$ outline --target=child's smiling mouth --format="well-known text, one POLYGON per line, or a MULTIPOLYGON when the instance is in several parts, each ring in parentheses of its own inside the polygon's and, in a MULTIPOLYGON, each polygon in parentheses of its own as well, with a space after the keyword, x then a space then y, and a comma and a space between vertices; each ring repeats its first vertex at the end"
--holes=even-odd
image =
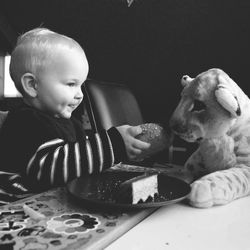
POLYGON ((72 109, 74 109, 78 107, 80 105, 78 104, 69 104, 71 105, 67 105, 72 109))

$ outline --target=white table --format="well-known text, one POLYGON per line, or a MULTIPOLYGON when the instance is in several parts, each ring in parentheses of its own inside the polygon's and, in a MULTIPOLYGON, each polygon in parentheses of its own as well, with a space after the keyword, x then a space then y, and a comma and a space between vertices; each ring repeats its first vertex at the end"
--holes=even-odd
POLYGON ((214 207, 207 209, 202 209, 194 208, 182 203, 174 204, 160 208, 106 248, 106 250, 182 250, 250 250, 250 197, 246 197, 235 201, 227 205, 214 207))

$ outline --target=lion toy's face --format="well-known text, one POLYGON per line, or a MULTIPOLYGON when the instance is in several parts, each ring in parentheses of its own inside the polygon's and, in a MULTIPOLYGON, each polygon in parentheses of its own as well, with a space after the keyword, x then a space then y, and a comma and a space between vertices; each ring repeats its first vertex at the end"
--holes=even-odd
POLYGON ((183 139, 189 142, 198 142, 204 139, 221 136, 227 132, 241 114, 240 104, 238 99, 237 94, 242 92, 237 85, 226 73, 219 69, 212 69, 198 75, 195 79, 183 75, 181 82, 184 88, 181 94, 181 99, 170 120, 170 126, 173 131, 183 139))

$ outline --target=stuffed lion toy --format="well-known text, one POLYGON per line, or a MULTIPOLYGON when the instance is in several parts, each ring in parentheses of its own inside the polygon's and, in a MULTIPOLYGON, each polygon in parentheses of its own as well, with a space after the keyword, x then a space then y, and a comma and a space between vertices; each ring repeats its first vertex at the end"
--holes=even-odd
POLYGON ((183 76, 181 82, 184 88, 181 94, 181 99, 170 120, 170 127, 175 133, 187 142, 198 142, 198 148, 190 157, 186 162, 182 171, 187 175, 192 183, 189 198, 190 204, 196 207, 205 208, 217 205, 224 205, 236 199, 249 195, 250 191, 250 100, 237 84, 223 71, 219 69, 211 69, 200 74, 196 78, 191 78, 187 75, 183 76))

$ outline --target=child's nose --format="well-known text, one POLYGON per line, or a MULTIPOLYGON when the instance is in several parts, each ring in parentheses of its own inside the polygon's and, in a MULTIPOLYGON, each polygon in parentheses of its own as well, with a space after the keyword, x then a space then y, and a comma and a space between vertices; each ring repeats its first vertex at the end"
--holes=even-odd
POLYGON ((82 99, 83 97, 83 93, 81 89, 82 88, 78 89, 78 90, 75 96, 77 99, 82 99))

